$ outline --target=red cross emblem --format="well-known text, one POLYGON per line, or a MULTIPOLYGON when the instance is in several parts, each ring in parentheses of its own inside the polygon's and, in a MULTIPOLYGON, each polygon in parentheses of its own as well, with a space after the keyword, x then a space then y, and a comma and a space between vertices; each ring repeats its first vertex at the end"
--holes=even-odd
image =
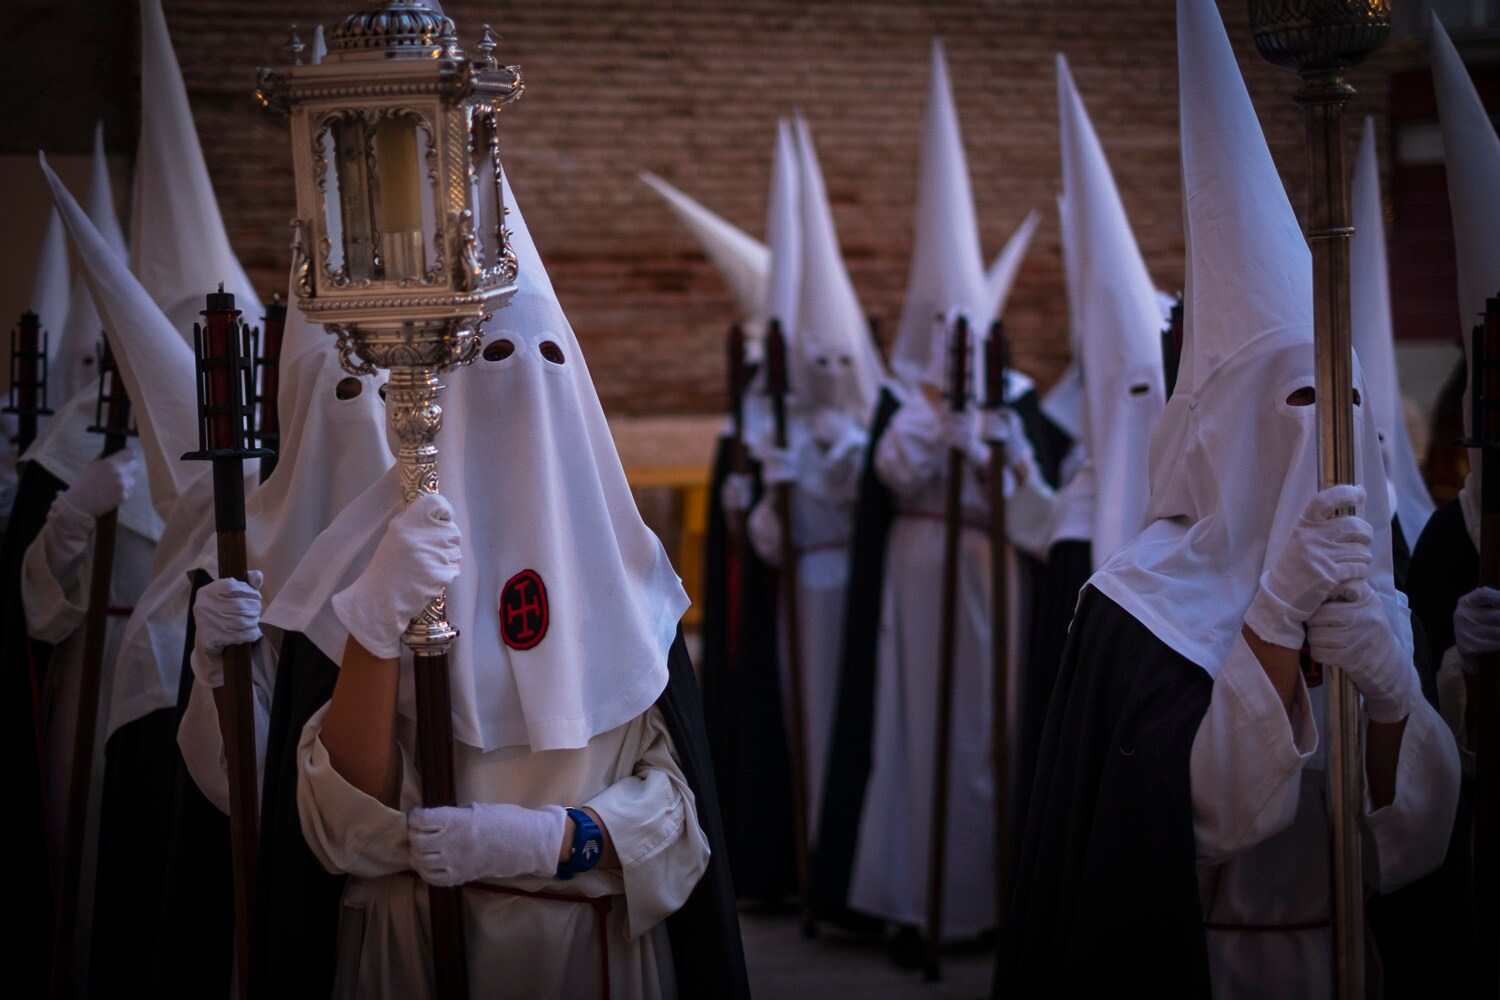
POLYGON ((517 650, 534 648, 545 636, 548 628, 549 614, 546 588, 540 576, 535 570, 525 569, 513 576, 502 588, 499 612, 502 638, 507 646, 517 650))

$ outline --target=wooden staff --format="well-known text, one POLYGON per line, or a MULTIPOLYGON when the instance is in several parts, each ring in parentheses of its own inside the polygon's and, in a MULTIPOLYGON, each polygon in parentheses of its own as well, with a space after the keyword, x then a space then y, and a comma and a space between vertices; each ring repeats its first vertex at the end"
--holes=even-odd
MULTIPOLYGON (((931 982, 941 977, 940 961, 952 715, 956 644, 959 548, 962 526, 962 495, 965 454, 961 448, 949 447, 943 559, 934 780, 927 893, 927 930, 925 976, 931 982)), ((964 413, 968 400, 969 331, 967 318, 959 316, 953 330, 947 399, 950 410, 955 416, 964 413)))
POLYGON ((1184 303, 1183 296, 1179 292, 1171 309, 1168 325, 1162 332, 1162 345, 1164 376, 1166 396, 1170 398, 1174 391, 1179 372, 1183 340, 1183 323, 1184 303))
MULTIPOLYGON (((212 462, 218 577, 246 581, 244 461, 267 453, 250 447, 254 429, 253 357, 248 330, 239 320, 232 293, 225 292, 221 283, 218 292, 208 295, 203 324, 193 325, 197 360, 200 451, 182 456, 186 460, 206 460, 212 462)), ((250 997, 250 944, 253 916, 259 802, 254 727, 254 699, 250 644, 234 644, 223 649, 224 683, 213 692, 228 769, 236 958, 240 997, 250 997)))
MULTIPOLYGON (((107 637, 118 511, 113 509, 96 518, 78 700, 78 712, 64 826, 51 971, 51 996, 67 996, 72 972, 76 966, 74 952, 79 896, 87 833, 92 772, 104 649, 107 637)), ((99 458, 106 458, 124 449, 130 435, 131 403, 107 339, 100 354, 96 424, 88 429, 105 437, 99 458)))
MULTIPOLYGON (((776 483, 774 501, 780 527, 779 601, 784 624, 789 686, 789 753, 792 784, 795 862, 801 926, 804 935, 811 935, 815 928, 808 891, 810 867, 809 856, 807 775, 801 627, 797 585, 798 558, 793 533, 792 504, 792 483, 776 483)), ((779 320, 771 319, 766 340, 766 387, 773 406, 776 448, 784 450, 788 447, 786 399, 789 390, 785 339, 779 320)))
MULTIPOLYGON (((1474 843, 1480 940, 1490 947, 1488 965, 1482 957, 1481 981, 1494 986, 1497 976, 1496 951, 1500 949, 1500 732, 1500 653, 1490 652, 1480 656, 1476 671, 1470 678, 1469 740, 1476 752, 1476 789, 1474 843)), ((1471 403, 1473 440, 1467 443, 1481 451, 1480 541, 1479 586, 1500 589, 1500 296, 1487 299, 1483 323, 1473 330, 1471 403)))
POLYGON ((262 334, 258 339, 257 366, 260 370, 259 421, 256 438, 259 445, 271 453, 262 457, 260 468, 260 482, 264 483, 276 468, 280 442, 279 411, 279 390, 280 364, 287 310, 277 292, 266 312, 262 334))
MULTIPOLYGON (((731 325, 726 342, 727 395, 732 431, 730 458, 731 472, 742 477, 747 474, 749 466, 744 437, 744 391, 747 383, 745 349, 745 337, 742 325, 738 323, 731 325)), ((746 512, 737 510, 729 513, 728 522, 735 539, 744 537, 746 512)), ((720 503, 719 497, 711 497, 709 503, 720 503)))
MULTIPOLYGON (((1011 859, 1010 772, 1009 689, 1010 664, 1009 571, 1010 556, 1006 526, 1005 473, 1008 461, 1005 441, 998 438, 990 441, 990 462, 988 485, 990 508, 992 657, 994 733, 994 784, 996 827, 996 907, 997 923, 1002 919, 1008 896, 1009 867, 1011 859)), ((996 319, 985 345, 986 409, 998 411, 1007 404, 1004 390, 1006 370, 1010 367, 1010 352, 1001 320, 996 319)))
POLYGON ((17 432, 14 438, 17 455, 23 454, 33 442, 37 434, 39 415, 51 414, 46 401, 48 335, 41 331, 39 315, 27 309, 22 314, 16 328, 12 331, 10 377, 11 381, 10 402, 1 412, 14 413, 17 417, 17 432))
MULTIPOLYGON (((1293 99, 1306 113, 1309 178, 1308 238, 1313 273, 1316 416, 1319 432, 1319 490, 1356 482, 1349 268, 1351 226, 1342 124, 1343 107, 1355 94, 1344 75, 1382 45, 1390 33, 1390 0, 1248 0, 1249 17, 1257 49, 1269 62, 1297 72, 1303 82, 1293 99)), ((1338 666, 1325 665, 1329 678, 1326 715, 1327 731, 1335 989, 1340 1000, 1365 1000, 1364 889, 1360 828, 1364 790, 1359 692, 1351 680, 1338 666)), ((1337 511, 1335 516, 1353 516, 1353 507, 1337 511)))

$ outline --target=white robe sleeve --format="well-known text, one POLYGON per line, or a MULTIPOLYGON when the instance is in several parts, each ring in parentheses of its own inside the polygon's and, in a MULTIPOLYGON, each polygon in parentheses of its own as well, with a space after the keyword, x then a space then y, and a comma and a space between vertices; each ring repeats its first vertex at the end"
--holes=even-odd
POLYGON ((1269 678, 1242 636, 1237 635, 1226 660, 1215 677, 1209 708, 1194 738, 1190 766, 1197 861, 1207 865, 1220 865, 1292 825, 1297 812, 1303 767, 1317 748, 1318 735, 1305 682, 1299 677, 1290 720, 1269 678))
POLYGON ((29 635, 39 641, 54 644, 60 642, 82 626, 87 613, 87 576, 83 570, 90 560, 86 557, 95 527, 95 519, 79 511, 60 494, 52 503, 43 527, 26 551, 22 566, 22 596, 29 635))
POLYGON ((1010 470, 1006 469, 1006 534, 1015 547, 1037 559, 1045 560, 1051 536, 1057 496, 1041 474, 1039 468, 1033 463, 1023 483, 1017 484, 1010 470))
POLYGON ((807 488, 826 502, 833 504, 854 503, 857 499, 863 459, 869 436, 861 429, 853 425, 825 450, 814 448, 811 460, 812 468, 807 488))
POLYGON ((947 451, 942 425, 932 406, 921 395, 913 394, 892 417, 890 423, 876 446, 874 458, 875 471, 885 485, 900 497, 912 497, 919 493, 942 472, 942 461, 947 451))
POLYGON ((781 558, 781 526, 774 502, 774 491, 767 491, 766 495, 756 504, 746 523, 747 534, 755 551, 762 561, 773 567, 779 567, 781 558))
POLYGON ((1455 737, 1463 773, 1469 775, 1475 773, 1476 755, 1474 750, 1468 746, 1468 728, 1466 723, 1468 692, 1466 663, 1456 646, 1447 649, 1443 655, 1436 679, 1439 708, 1442 718, 1455 737))
MULTIPOLYGON (((207 799, 222 812, 229 813, 228 763, 224 748, 213 689, 195 677, 176 739, 187 771, 207 799)), ((257 789, 264 788, 264 771, 268 734, 270 705, 274 684, 276 655, 264 639, 252 646, 252 658, 257 789)))
POLYGON ((654 707, 646 714, 641 756, 632 775, 616 782, 585 804, 600 816, 620 860, 625 892, 627 939, 635 940, 682 907, 706 869, 711 851, 697 819, 695 798, 675 758, 673 747, 658 710, 654 707))
POLYGON ((1378 892, 1391 892, 1438 868, 1445 857, 1457 808, 1460 780, 1460 764, 1456 743, 1437 712, 1423 699, 1407 719, 1398 757, 1395 796, 1390 804, 1372 812, 1366 785, 1362 830, 1364 850, 1362 854, 1367 884, 1378 892))
MULTIPOLYGON (((321 739, 321 729, 328 707, 325 703, 305 724, 299 743, 297 801, 303 837, 323 868, 335 874, 345 873, 368 878, 398 873, 410 867, 406 813, 388 806, 348 783, 333 767, 321 739)), ((400 748, 404 789, 419 787, 411 759, 400 748)))

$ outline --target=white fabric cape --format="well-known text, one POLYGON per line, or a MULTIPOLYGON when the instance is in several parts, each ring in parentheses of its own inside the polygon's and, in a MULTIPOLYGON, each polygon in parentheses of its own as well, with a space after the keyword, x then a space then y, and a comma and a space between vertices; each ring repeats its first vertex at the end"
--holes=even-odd
MULTIPOLYGON (((515 351, 501 361, 482 360, 447 374, 439 463, 443 494, 452 502, 463 540, 460 574, 447 593, 447 614, 461 634, 450 650, 454 737, 480 750, 526 745, 533 751, 578 747, 639 715, 652 705, 667 681, 667 655, 688 600, 657 537, 645 526, 635 506, 580 348, 559 303, 507 181, 505 194, 520 268, 515 299, 486 325, 486 341, 510 340, 515 351), (529 648, 514 648, 502 638, 501 608, 505 594, 535 597, 534 584, 520 584, 524 571, 534 572, 545 589, 548 622, 543 637, 529 648), (563 364, 543 360, 539 348, 549 341, 561 348, 563 364)), ((394 469, 350 505, 316 541, 263 617, 277 627, 303 632, 332 659, 341 659, 347 634, 330 607, 330 600, 363 572, 391 517, 401 509, 398 469, 394 469)), ((414 718, 409 670, 403 670, 402 714, 414 718)))
MULTIPOLYGON (((1178 0, 1178 41, 1187 258, 1184 344, 1178 383, 1151 440, 1149 526, 1098 570, 1090 582, 1178 652, 1214 676, 1238 636, 1265 567, 1276 559, 1318 485, 1315 406, 1291 406, 1287 396, 1314 383, 1311 259, 1241 78, 1218 9, 1210 0, 1178 0)), ((1371 407, 1359 406, 1354 421, 1357 477, 1370 495, 1360 514, 1373 527, 1375 559, 1367 580, 1384 602, 1398 636, 1409 642, 1409 622, 1395 593, 1384 472, 1371 407)), ((1356 363, 1356 387, 1366 392, 1356 363)))

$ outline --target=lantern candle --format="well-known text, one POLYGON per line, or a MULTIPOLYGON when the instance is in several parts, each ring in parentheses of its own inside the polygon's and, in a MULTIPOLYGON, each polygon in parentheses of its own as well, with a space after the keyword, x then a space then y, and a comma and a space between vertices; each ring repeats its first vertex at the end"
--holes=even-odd
POLYGON ((375 142, 382 236, 385 246, 386 279, 399 280, 419 277, 423 269, 421 191, 416 129, 410 121, 387 117, 376 126, 375 142))

